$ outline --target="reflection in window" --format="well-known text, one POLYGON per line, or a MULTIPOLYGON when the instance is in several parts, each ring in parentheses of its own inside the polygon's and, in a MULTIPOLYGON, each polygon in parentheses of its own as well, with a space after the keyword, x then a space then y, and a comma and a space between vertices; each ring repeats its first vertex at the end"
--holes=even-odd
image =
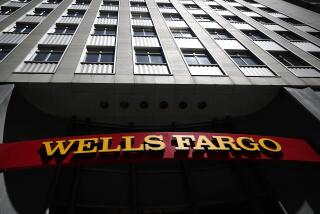
POLYGON ((36 62, 59 62, 63 54, 64 50, 63 48, 39 48, 33 56, 31 61, 36 62))
POLYGON ((229 52, 230 57, 232 58, 237 65, 242 66, 250 66, 259 65, 263 65, 263 63, 257 58, 250 53, 246 52, 229 52))
POLYGON ((116 34, 116 29, 115 27, 105 26, 95 26, 94 33, 94 35, 102 35, 115 36, 116 34))
POLYGON ((156 35, 156 33, 154 29, 152 28, 134 28, 133 31, 134 35, 133 33, 134 36, 149 37, 155 37, 156 35))
POLYGON ((88 49, 88 50, 85 57, 85 62, 90 63, 113 63, 114 61, 114 51, 109 49, 92 50, 88 49))
POLYGON ((12 49, 14 48, 10 46, 0 46, 0 61, 7 56, 12 49))
POLYGON ((164 64, 165 62, 165 60, 160 50, 136 50, 136 61, 137 63, 148 64, 164 64))
POLYGON ((216 64, 216 63, 206 52, 200 51, 183 51, 183 55, 188 65, 209 65, 216 64))

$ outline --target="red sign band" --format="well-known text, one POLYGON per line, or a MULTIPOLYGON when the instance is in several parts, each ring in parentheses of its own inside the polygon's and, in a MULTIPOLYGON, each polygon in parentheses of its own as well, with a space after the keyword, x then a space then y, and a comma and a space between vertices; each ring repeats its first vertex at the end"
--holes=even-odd
POLYGON ((84 136, 76 136, 60 138, 11 143, 0 144, 0 170, 18 168, 41 167, 64 165, 78 164, 101 163, 119 161, 148 160, 186 159, 194 159, 239 160, 243 159, 252 160, 275 160, 298 161, 316 162, 320 163, 320 156, 304 140, 287 138, 250 135, 215 133, 187 132, 149 132, 147 133, 130 133, 108 134, 84 136))

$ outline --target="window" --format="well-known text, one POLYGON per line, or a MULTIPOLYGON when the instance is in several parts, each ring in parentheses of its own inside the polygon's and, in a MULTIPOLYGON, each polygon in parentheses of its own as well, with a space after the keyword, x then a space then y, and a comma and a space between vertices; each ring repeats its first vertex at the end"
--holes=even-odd
POLYGON ((213 21, 211 17, 207 15, 194 15, 195 19, 200 22, 206 22, 213 21))
POLYGON ((64 50, 64 48, 55 48, 45 47, 47 48, 42 47, 44 48, 39 48, 36 52, 34 56, 33 56, 31 61, 36 62, 54 62, 58 63, 61 58, 63 54, 64 50))
POLYGON ((210 57, 208 56, 210 55, 205 52, 201 51, 183 51, 183 55, 188 65, 209 65, 216 64, 216 62, 210 57))
POLYGON ((236 16, 230 16, 226 17, 223 17, 230 22, 244 22, 242 19, 236 16))
POLYGON ((273 56, 283 64, 286 66, 308 66, 310 65, 303 60, 298 57, 290 52, 270 52, 273 56))
POLYGON ((94 33, 94 35, 102 35, 115 36, 116 34, 116 29, 115 27, 105 26, 95 26, 94 33))
POLYGON ((151 18, 149 14, 147 13, 132 13, 132 18, 135 19, 150 20, 151 18))
POLYGON ((117 19, 118 15, 116 12, 102 11, 100 11, 99 17, 102 18, 104 18, 117 19))
POLYGON ((232 35, 225 30, 210 30, 208 31, 211 36, 215 39, 230 39, 235 38, 232 35))
POLYGON ((13 47, 7 46, 0 46, 0 61, 7 56, 9 52, 13 49, 13 47))
POLYGON ((258 58, 254 57, 251 53, 247 52, 227 52, 237 65, 242 66, 250 66, 259 65, 263 65, 263 64, 258 58))
POLYGON ((75 4, 78 5, 89 5, 91 2, 92 1, 84 0, 76 0, 75 4))
POLYGON ((216 11, 225 10, 225 8, 221 6, 211 5, 210 7, 214 10, 216 11))
POLYGON ((85 12, 84 10, 68 10, 67 15, 65 16, 74 17, 83 17, 83 16, 85 12))
POLYGON ((45 16, 49 14, 52 10, 52 9, 37 8, 34 9, 36 10, 34 10, 32 15, 39 16, 45 16))
POLYGON ((74 34, 75 30, 76 32, 77 25, 56 25, 55 30, 54 28, 53 34, 70 34, 70 35, 74 34))
POLYGON ((32 1, 30 0, 14 0, 14 2, 26 3, 32 1))
POLYGON ((166 21, 178 21, 182 20, 182 17, 180 15, 174 14, 165 14, 163 15, 166 21))
POLYGON ((310 53, 320 60, 320 52, 310 52, 310 53))
POLYGON ((1 15, 10 15, 11 14, 18 9, 18 8, 9 7, 11 8, 7 7, 1 7, 0 14, 1 15))
POLYGON ((194 37, 194 36, 191 30, 189 29, 172 29, 171 31, 175 39, 176 38, 190 38, 194 37))
POLYGON ((250 8, 244 7, 237 7, 238 10, 242 12, 252 12, 252 10, 248 9, 250 8))
POLYGON ((303 23, 292 18, 281 18, 282 20, 290 24, 295 25, 303 25, 303 23))
POLYGON ((46 3, 54 4, 58 4, 61 3, 62 0, 47 0, 46 3))
POLYGON ((147 64, 164 64, 165 62, 165 60, 160 50, 139 50, 139 49, 135 51, 136 57, 136 63, 147 64))
POLYGON ((264 17, 250 17, 256 20, 258 22, 262 24, 273 24, 273 22, 268 19, 264 17))
POLYGON ((166 4, 161 3, 158 3, 158 7, 160 8, 167 9, 174 9, 174 7, 172 4, 164 3, 166 4))
POLYGON ((187 5, 183 5, 188 9, 200 9, 200 7, 194 4, 191 4, 187 5))
POLYGON ((303 38, 296 34, 292 32, 286 31, 288 32, 277 32, 277 33, 286 39, 290 41, 299 41, 304 40, 303 38))
POLYGON ((88 49, 85 58, 85 62, 90 63, 113 63, 114 61, 114 50, 108 49, 101 49, 97 50, 93 49, 88 49))
POLYGON ((156 33, 154 29, 152 28, 134 28, 133 30, 133 34, 134 36, 147 37, 155 37, 156 35, 156 33))
POLYGON ((320 32, 309 32, 310 34, 320 39, 320 32))
POLYGON ((247 36, 253 40, 266 40, 271 38, 268 37, 264 34, 258 31, 243 31, 247 36))
POLYGON ((16 25, 11 32, 18 33, 26 33, 26 34, 31 32, 36 26, 37 25, 21 24, 17 23, 16 25))
POLYGON ((103 6, 118 6, 118 2, 107 1, 103 1, 103 6))
POLYGON ((278 13, 278 12, 272 9, 267 7, 262 7, 264 8, 259 8, 262 10, 269 13, 278 13))
POLYGON ((132 7, 147 7, 146 3, 142 2, 131 2, 130 5, 132 7))

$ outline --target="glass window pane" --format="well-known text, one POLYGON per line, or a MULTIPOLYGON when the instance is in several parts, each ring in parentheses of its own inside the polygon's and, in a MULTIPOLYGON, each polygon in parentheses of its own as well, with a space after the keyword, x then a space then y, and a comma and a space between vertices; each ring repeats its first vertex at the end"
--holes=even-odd
POLYGON ((53 52, 55 53, 51 53, 48 59, 46 60, 51 62, 55 62, 59 61, 62 55, 62 53, 60 52, 53 52))
POLYGON ((154 64, 160 63, 164 63, 164 60, 162 56, 160 55, 151 55, 151 63, 156 63, 154 64))
POLYGON ((68 27, 65 33, 68 34, 73 34, 75 31, 75 29, 69 28, 68 27))
POLYGON ((106 29, 105 34, 108 35, 116 35, 116 34, 115 30, 111 29, 106 29))
POLYGON ((28 33, 32 31, 32 27, 29 26, 23 30, 23 33, 28 33))
POLYGON ((33 61, 45 61, 49 53, 47 52, 37 52, 35 57, 34 57, 33 61))
POLYGON ((61 34, 64 32, 64 28, 55 28, 54 33, 61 34))
POLYGON ((185 56, 186 61, 188 65, 198 64, 198 62, 194 56, 185 56))
POLYGON ((102 53, 101 56, 100 62, 108 62, 112 63, 113 61, 113 54, 111 53, 102 53))
POLYGON ((197 58, 199 62, 199 64, 211 64, 211 63, 208 57, 206 56, 198 56, 197 58))
POLYGON ((239 57, 237 56, 232 56, 232 58, 235 62, 236 64, 240 66, 245 65, 247 64, 239 57))
POLYGON ((148 36, 155 36, 155 32, 150 30, 151 31, 145 31, 145 35, 148 36))
POLYGON ((10 51, 0 51, 0 60, 2 60, 9 52, 10 51))
POLYGON ((85 62, 98 62, 99 55, 96 53, 87 53, 86 57, 85 62))
POLYGON ((135 30, 134 32, 134 36, 142 36, 145 34, 140 30, 135 30))
POLYGON ((138 54, 137 56, 136 54, 136 59, 137 63, 150 63, 149 60, 148 55, 146 54, 138 54))
POLYGON ((97 35, 104 35, 104 30, 102 29, 95 29, 95 30, 94 34, 97 35))
POLYGON ((257 62, 259 61, 251 57, 242 57, 242 58, 247 64, 248 65, 258 65, 261 63, 257 62))

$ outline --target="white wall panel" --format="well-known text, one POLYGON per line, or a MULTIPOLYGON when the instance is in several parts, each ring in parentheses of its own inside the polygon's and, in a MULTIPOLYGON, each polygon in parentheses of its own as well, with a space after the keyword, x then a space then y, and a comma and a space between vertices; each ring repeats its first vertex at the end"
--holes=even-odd
POLYGON ((217 76, 224 75, 218 66, 189 66, 189 68, 191 75, 204 75, 217 76))
POLYGON ((156 0, 157 3, 170 3, 170 1, 168 0, 156 0))
POLYGON ((41 8, 54 9, 55 8, 59 5, 57 4, 47 4, 43 3, 38 7, 41 8))
POLYGON ((57 63, 23 63, 23 65, 18 67, 14 72, 17 73, 54 73, 55 71, 56 66, 57 68, 57 63))
POLYGON ((102 6, 101 5, 100 10, 115 11, 118 11, 118 6, 108 6, 104 5, 106 6, 102 6))
POLYGON ((95 24, 99 24, 112 25, 117 25, 117 19, 100 18, 96 18, 95 23, 95 24))
POLYGON ((229 11, 225 10, 217 10, 219 11, 214 11, 217 13, 222 16, 234 16, 234 14, 229 11))
POLYGON ((269 51, 285 51, 285 49, 281 47, 281 46, 276 43, 272 41, 254 41, 254 43, 255 43, 263 49, 269 51))
POLYGON ((218 6, 220 5, 216 2, 212 1, 206 1, 205 3, 208 5, 218 6))
POLYGON ((222 28, 218 23, 214 22, 199 22, 199 23, 203 28, 210 29, 222 29, 222 28))
POLYGON ((59 35, 51 34, 47 34, 42 41, 38 42, 41 44, 59 45, 68 45, 72 38, 72 35, 59 35))
POLYGON ((197 38, 175 38, 175 40, 179 48, 200 48, 200 49, 204 48, 200 42, 197 38))
POLYGON ((160 47, 159 41, 158 41, 157 37, 133 37, 133 46, 144 47, 160 47))
POLYGON ((197 15, 206 15, 206 14, 203 10, 199 9, 191 9, 193 10, 188 10, 189 13, 197 15))
POLYGON ((89 39, 87 41, 87 45, 98 46, 115 46, 116 37, 114 36, 89 36, 89 39))
POLYGON ((320 52, 320 48, 317 46, 309 42, 290 42, 295 45, 301 49, 308 52, 310 51, 311 52, 320 52))
POLYGON ((163 13, 178 13, 176 9, 164 8, 159 8, 160 12, 163 13))
POLYGON ((64 23, 79 24, 81 22, 82 18, 78 17, 60 17, 60 19, 56 22, 60 23, 64 23))
POLYGON ((71 9, 86 10, 89 8, 89 5, 74 4, 73 4, 68 8, 71 9))
POLYGON ((231 23, 232 25, 238 29, 243 30, 254 30, 254 29, 251 25, 244 23, 231 23))
POLYGON ((0 43, 4 43, 17 44, 19 43, 29 35, 27 34, 23 34, 7 33, 2 33, 0 36, 0 43))
POLYGON ((25 16, 21 19, 18 21, 23 22, 32 22, 39 23, 45 19, 47 17, 45 16, 39 16, 27 15, 25 16))
POLYGON ((113 65, 111 64, 80 64, 77 69, 75 73, 78 74, 112 74, 113 72, 113 65))
POLYGON ((246 48, 242 45, 238 41, 233 39, 234 40, 228 39, 215 39, 215 40, 219 46, 223 49, 230 50, 230 49, 233 50, 231 49, 238 50, 245 50, 246 48))
POLYGON ((278 18, 289 18, 283 14, 279 13, 268 13, 272 16, 278 18))
POLYGON ((259 67, 261 66, 241 66, 240 68, 243 73, 247 76, 275 76, 267 67, 263 66, 259 67))
POLYGON ((289 70, 297 76, 300 77, 320 77, 320 72, 313 68, 307 68, 299 67, 301 68, 296 67, 298 68, 289 68, 289 70))
POLYGON ((135 19, 131 19, 131 24, 134 26, 153 26, 153 24, 151 20, 143 19, 145 20, 135 19))
POLYGON ((181 21, 166 21, 167 25, 170 27, 178 27, 179 29, 179 27, 183 28, 187 28, 188 27, 186 23, 187 22, 181 21))
POLYGON ((260 8, 264 8, 267 7, 258 3, 251 3, 252 6, 260 8))
POLYGON ((228 4, 234 7, 239 7, 244 6, 242 4, 235 2, 227 2, 228 4))
POLYGON ((262 16, 257 13, 253 12, 243 12, 243 14, 247 15, 245 16, 254 17, 260 17, 262 16))
POLYGON ((288 31, 286 29, 278 25, 274 24, 267 24, 269 25, 266 24, 262 25, 270 30, 275 31, 288 31))
POLYGON ((304 25, 297 25, 293 26, 295 27, 302 31, 307 32, 320 32, 315 29, 311 27, 304 25))
POLYGON ((192 1, 188 0, 183 0, 185 1, 180 1, 180 3, 185 4, 196 4, 192 1))
POLYGON ((146 7, 130 7, 130 11, 133 12, 148 12, 148 8, 146 7))
POLYGON ((8 2, 1 6, 15 7, 24 7, 27 3, 12 2, 8 1, 10 2, 8 2))
POLYGON ((137 63, 134 67, 134 74, 138 74, 153 75, 164 75, 169 74, 169 71, 167 65, 137 65, 137 63))
POLYGON ((129 0, 132 2, 145 2, 145 0, 129 0))

